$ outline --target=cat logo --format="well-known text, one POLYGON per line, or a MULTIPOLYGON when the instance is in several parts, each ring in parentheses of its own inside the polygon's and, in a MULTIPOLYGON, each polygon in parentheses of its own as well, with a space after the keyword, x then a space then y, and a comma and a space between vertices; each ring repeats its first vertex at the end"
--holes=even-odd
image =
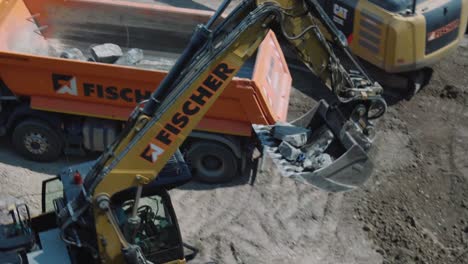
POLYGON ((76 77, 70 76, 69 75, 53 74, 52 77, 54 89, 58 94, 67 94, 75 96, 78 96, 77 82, 76 77))
POLYGON ((345 8, 337 4, 334 4, 334 15, 344 20, 346 20, 348 16, 348 10, 345 8))
POLYGON ((333 21, 338 24, 342 26, 344 26, 344 22, 348 17, 348 10, 345 8, 337 4, 334 4, 333 13, 334 11, 333 21))

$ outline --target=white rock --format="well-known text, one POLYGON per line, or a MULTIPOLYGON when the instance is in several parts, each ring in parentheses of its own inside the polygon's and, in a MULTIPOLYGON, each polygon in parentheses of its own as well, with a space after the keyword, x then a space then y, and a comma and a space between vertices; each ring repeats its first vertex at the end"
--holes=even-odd
POLYGON ((333 163, 333 159, 332 158, 329 154, 325 153, 323 154, 322 154, 313 158, 308 158, 304 161, 303 166, 305 169, 312 170, 316 170, 327 167, 333 163))
POLYGON ((115 62, 115 64, 122 65, 134 65, 141 61, 144 57, 143 50, 135 48, 128 50, 127 53, 126 53, 115 62))
POLYGON ((82 52, 82 51, 77 48, 71 48, 64 51, 60 54, 60 58, 73 59, 77 60, 86 61, 87 59, 82 52))
POLYGON ((307 142, 308 138, 310 135, 310 130, 305 128, 293 126, 283 125, 276 125, 273 129, 273 137, 279 140, 282 140, 287 142, 297 148, 304 146, 307 142))
POLYGON ((283 141, 279 146, 278 151, 279 149, 280 154, 286 159, 290 161, 297 161, 297 160, 302 153, 302 151, 296 148, 287 142, 285 141, 283 141))
POLYGON ((310 144, 308 145, 304 148, 307 153, 307 157, 311 158, 321 154, 325 152, 332 142, 334 138, 334 136, 332 132, 328 129, 327 129, 320 132, 317 138, 314 138, 314 141, 310 144))

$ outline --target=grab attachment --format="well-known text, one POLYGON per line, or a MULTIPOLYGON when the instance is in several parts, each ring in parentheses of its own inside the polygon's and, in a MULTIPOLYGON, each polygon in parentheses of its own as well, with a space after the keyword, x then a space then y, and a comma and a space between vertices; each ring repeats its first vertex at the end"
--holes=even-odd
POLYGON ((330 192, 339 192, 352 190, 363 185, 372 173, 373 165, 367 153, 372 147, 373 127, 368 121, 368 108, 361 105, 356 106, 349 117, 344 117, 340 109, 331 107, 324 101, 320 101, 318 105, 299 119, 290 124, 286 123, 273 126, 254 125, 254 130, 260 143, 263 155, 260 167, 260 171, 268 167, 275 174, 294 179, 300 182, 312 185, 320 189, 330 192))

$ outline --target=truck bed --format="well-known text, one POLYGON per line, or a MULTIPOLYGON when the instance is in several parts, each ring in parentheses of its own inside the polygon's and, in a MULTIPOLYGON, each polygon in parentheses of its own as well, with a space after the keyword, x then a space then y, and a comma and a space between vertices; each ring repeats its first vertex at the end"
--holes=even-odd
MULTIPOLYGON (((135 65, 129 65, 129 67, 134 67, 144 69, 163 71, 168 71, 175 63, 180 53, 161 50, 142 49, 144 54, 144 59, 139 62, 135 65)), ((71 40, 54 38, 47 40, 48 44, 54 51, 58 52, 74 48, 80 49, 87 58, 91 58, 91 54, 89 50, 91 45, 98 43, 107 43, 105 42, 75 41, 71 40)), ((130 49, 120 46, 124 53, 130 49)), ((107 39, 108 43, 116 43, 111 39, 107 39)), ((136 46, 131 48, 138 48, 141 46, 136 46)), ((50 54, 49 56, 55 56, 50 54)))
MULTIPOLYGON (((117 1, 134 8, 125 8, 121 5, 94 5, 94 9, 88 8, 84 5, 80 8, 72 9, 61 4, 48 9, 53 9, 53 16, 48 16, 48 22, 41 24, 41 14, 35 18, 42 28, 41 33, 46 37, 47 53, 39 47, 33 47, 41 42, 29 42, 29 50, 31 54, 58 57, 60 53, 68 49, 77 48, 81 50, 87 58, 91 58, 90 47, 97 44, 112 43, 119 45, 124 52, 131 48, 143 49, 144 59, 134 66, 138 68, 163 71, 168 71, 175 63, 177 59, 189 42, 193 30, 197 23, 203 22, 209 16, 203 17, 210 12, 198 11, 199 15, 184 17, 184 23, 180 23, 180 18, 155 12, 150 16, 141 12, 133 12, 145 6, 136 3, 117 1), (168 24, 172 26, 163 27, 168 24)), ((243 68, 238 76, 244 78, 252 78, 255 59, 251 59, 243 68)), ((12 45, 10 49, 19 52, 23 52, 23 45, 12 45)), ((26 1, 31 8, 37 8, 32 1, 26 1)), ((46 1, 49 3, 54 1, 46 1)))
MULTIPOLYGON (((114 0, 0 0, 0 73, 0 79, 17 97, 29 97, 31 109, 111 119, 126 120, 136 103, 155 89, 167 73, 187 44, 196 25, 207 21, 213 12, 163 6, 147 3, 138 3, 114 0), (59 58, 60 53, 69 48, 77 48, 90 58, 90 45, 112 43, 119 45, 124 51, 130 48, 138 48, 144 50, 144 59, 134 66, 125 66, 65 59, 59 58), (72 82, 77 88, 76 94, 64 94, 57 91, 64 82, 63 77, 72 82), (103 93, 108 87, 121 92, 120 98, 113 98, 103 93), (86 94, 83 87, 91 83, 95 86, 92 94, 86 94)), ((291 77, 279 45, 273 33, 270 33, 255 56, 247 63, 199 125, 199 130, 240 135, 251 135, 251 124, 271 124, 286 119, 291 83, 291 77)))
MULTIPOLYGON (((178 57, 179 57, 183 50, 176 50, 166 42, 159 43, 161 44, 149 45, 152 43, 140 43, 133 46, 127 47, 119 45, 124 53, 133 48, 138 48, 143 50, 144 58, 135 65, 129 65, 129 67, 133 67, 141 69, 164 71, 169 71, 175 63, 178 57), (158 47, 158 50, 150 49, 153 47, 158 47)), ((58 38, 53 38, 46 40, 51 50, 48 56, 57 56, 61 52, 73 48, 79 48, 87 58, 91 58, 90 47, 98 43, 114 43, 118 43, 119 39, 116 37, 110 37, 105 39, 92 41, 90 39, 82 40, 78 40, 58 38)), ((237 77, 250 79, 252 78, 256 59, 254 55, 249 61, 247 61, 237 75, 237 77)))

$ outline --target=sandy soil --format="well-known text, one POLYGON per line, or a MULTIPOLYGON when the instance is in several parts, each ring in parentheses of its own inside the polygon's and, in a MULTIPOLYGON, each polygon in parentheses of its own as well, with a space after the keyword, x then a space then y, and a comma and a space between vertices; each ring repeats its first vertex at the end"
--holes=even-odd
POLYGON ((380 125, 380 129, 383 133, 378 141, 377 169, 373 178, 363 190, 348 194, 360 201, 354 205, 355 214, 362 224, 363 229, 378 247, 378 252, 383 255, 386 263, 468 263, 468 160, 466 156, 468 149, 468 36, 457 52, 437 65, 434 77, 429 86, 409 102, 401 102, 393 107, 380 125))
MULTIPOLYGON (((330 194, 281 178, 273 177, 267 173, 259 174, 255 185, 249 185, 245 176, 228 185, 211 186, 195 183, 191 183, 171 192, 174 205, 178 215, 184 239, 202 250, 195 263, 313 263, 361 264, 371 263, 468 263, 468 161, 466 154, 468 147, 468 38, 457 52, 437 65, 433 82, 411 101, 401 101, 392 106, 388 114, 378 123, 380 135, 377 140, 375 157, 376 169, 372 179, 361 189, 347 194, 330 194)), ((12 151, 7 139, 0 140, 0 202, 10 198, 18 198, 28 203, 36 214, 40 211, 40 184, 42 180, 52 176, 62 167, 83 161, 79 158, 65 159, 52 164, 42 164, 23 160, 12 151)), ((302 85, 310 80, 301 73, 295 73, 296 81, 290 108, 291 117, 308 110, 312 102, 309 91, 302 85)), ((192 1, 196 6, 207 2, 213 5, 213 1, 192 1)), ((172 4, 179 1, 164 1, 172 4)))

